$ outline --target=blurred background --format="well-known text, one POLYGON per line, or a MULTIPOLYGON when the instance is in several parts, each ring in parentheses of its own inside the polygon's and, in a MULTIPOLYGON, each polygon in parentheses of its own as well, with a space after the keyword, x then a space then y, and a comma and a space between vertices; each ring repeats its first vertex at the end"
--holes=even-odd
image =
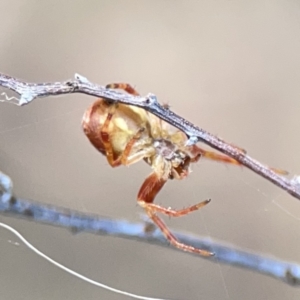
MULTIPOLYGON (((292 175, 300 172, 299 112, 300 108, 300 1, 294 1, 92 1, 65 1, 1 0, 0 49, 1 72, 33 82, 62 81, 73 77, 76 72, 97 83, 126 82, 133 84, 142 94, 155 93, 160 102, 169 103, 173 110, 204 129, 248 150, 249 154, 264 163, 290 171, 292 175)), ((142 162, 127 168, 111 169, 105 158, 91 146, 81 130, 81 118, 85 109, 95 100, 90 96, 74 95, 40 99, 23 108, 0 102, 0 169, 13 179, 16 195, 26 198, 110 217, 139 221, 140 209, 135 202, 137 193, 143 180, 152 170, 142 162)), ((165 248, 121 239, 83 234, 72 235, 68 230, 0 216, 0 221, 11 225, 39 249, 57 261, 93 279, 127 291, 147 296, 174 299, 299 299, 300 291, 273 279, 234 267, 216 264, 165 248)), ((193 172, 187 180, 169 182, 157 198, 156 203, 179 208, 210 198, 213 202, 200 211, 181 218, 166 220, 170 227, 226 242, 251 251, 264 253, 286 260, 300 262, 300 202, 246 169, 206 161, 202 161, 193 167, 193 172)), ((21 243, 18 247, 12 243, 20 241, 10 233, 0 228, 0 269, 1 299, 90 299, 127 299, 122 296, 97 288, 58 269, 36 255, 21 243)))

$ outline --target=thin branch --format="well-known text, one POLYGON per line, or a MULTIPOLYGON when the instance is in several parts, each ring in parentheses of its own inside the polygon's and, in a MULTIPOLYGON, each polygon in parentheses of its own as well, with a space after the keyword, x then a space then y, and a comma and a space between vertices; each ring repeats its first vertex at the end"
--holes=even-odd
POLYGON ((290 180, 276 173, 271 169, 252 158, 241 150, 200 128, 194 125, 165 107, 161 106, 153 94, 149 94, 145 97, 134 96, 113 90, 106 89, 102 86, 91 82, 81 75, 75 74, 74 80, 69 80, 64 82, 46 83, 29 83, 0 73, 0 86, 5 87, 17 93, 20 97, 17 104, 21 106, 29 103, 39 97, 45 97, 65 94, 80 93, 103 98, 129 105, 140 107, 148 111, 181 130, 189 137, 188 143, 193 144, 197 142, 202 142, 219 151, 233 158, 249 169, 258 174, 289 193, 300 201, 300 181, 298 176, 290 180))
MULTIPOLYGON (((15 197, 12 193, 12 184, 10 178, 6 175, 0 172, 0 214, 20 218, 46 224, 67 228, 75 232, 87 232, 99 235, 109 235, 167 247, 171 249, 179 251, 176 247, 171 247, 163 235, 160 230, 156 229, 154 225, 148 221, 145 223, 134 223, 123 220, 114 220, 90 214, 87 214, 64 208, 42 204, 15 197)), ((180 241, 198 248, 216 253, 214 257, 207 258, 197 255, 199 258, 208 259, 213 262, 227 264, 246 269, 275 278, 293 286, 300 286, 300 265, 294 263, 282 261, 278 259, 251 253, 237 249, 232 246, 226 246, 213 241, 209 238, 202 238, 196 237, 190 234, 172 231, 180 241)), ((186 252, 186 254, 197 256, 196 255, 186 252)))

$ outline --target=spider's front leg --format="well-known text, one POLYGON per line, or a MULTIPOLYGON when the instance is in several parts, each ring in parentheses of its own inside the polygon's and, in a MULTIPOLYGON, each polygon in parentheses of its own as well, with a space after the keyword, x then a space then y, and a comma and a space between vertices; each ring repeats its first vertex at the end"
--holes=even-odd
MULTIPOLYGON (((223 163, 233 164, 235 165, 242 166, 242 164, 236 160, 226 155, 224 155, 217 153, 213 151, 209 151, 199 147, 197 145, 193 145, 191 148, 191 152, 192 152, 194 156, 191 160, 191 162, 197 162, 201 157, 223 163)), ((277 168, 269 167, 271 170, 278 174, 283 175, 287 175, 288 173, 287 171, 277 168)), ((242 152, 240 153, 246 154, 245 150, 240 148, 236 148, 242 152)))
POLYGON ((153 203, 155 197, 167 181, 159 177, 155 172, 148 176, 145 180, 138 194, 138 204, 145 209, 146 213, 152 220, 160 229, 168 241, 174 246, 181 250, 193 253, 196 253, 206 257, 214 255, 214 253, 201 249, 196 248, 192 246, 181 243, 171 232, 161 218, 158 217, 156 213, 159 212, 167 215, 176 217, 185 215, 193 211, 197 210, 210 202, 210 200, 207 200, 200 203, 181 210, 173 210, 153 203))

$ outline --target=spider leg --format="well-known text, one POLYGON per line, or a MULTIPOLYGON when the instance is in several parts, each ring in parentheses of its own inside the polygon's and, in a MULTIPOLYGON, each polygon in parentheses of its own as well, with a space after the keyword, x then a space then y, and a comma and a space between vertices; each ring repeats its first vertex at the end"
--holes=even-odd
MULTIPOLYGON (((191 162, 196 162, 202 157, 206 158, 207 159, 214 160, 218 162, 233 164, 242 166, 242 164, 234 159, 228 156, 220 154, 217 153, 212 151, 208 151, 199 147, 195 144, 192 149, 192 153, 195 155, 191 160, 191 162)), ((281 169, 270 167, 269 167, 271 170, 278 174, 282 175, 286 175, 289 173, 286 171, 281 169)), ((237 148, 240 149, 242 153, 246 153, 244 149, 237 148)))
POLYGON ((121 155, 116 158, 114 157, 114 153, 112 144, 110 140, 109 125, 112 119, 118 104, 111 104, 107 116, 100 133, 102 142, 105 149, 107 159, 109 163, 112 167, 116 167, 122 165, 128 165, 133 163, 143 158, 142 154, 145 155, 145 152, 139 154, 134 156, 135 157, 130 157, 130 153, 134 145, 139 138, 141 134, 144 130, 144 128, 140 128, 130 139, 121 155))
POLYGON ((130 139, 127 144, 124 150, 118 159, 120 160, 121 164, 125 165, 129 165, 138 161, 144 157, 146 156, 146 154, 150 151, 147 148, 143 150, 136 153, 137 154, 130 155, 130 153, 135 143, 140 139, 141 135, 141 134, 144 130, 144 128, 140 128, 130 139))
POLYGON ((142 150, 141 150, 126 157, 123 154, 122 157, 122 164, 126 166, 133 164, 145 158, 145 157, 149 157, 149 156, 153 155, 153 149, 151 148, 147 148, 142 150))
POLYGON ((149 203, 148 206, 154 211, 162 213, 171 217, 180 217, 190 213, 194 211, 198 210, 209 203, 210 203, 211 200, 209 199, 207 200, 205 200, 195 205, 189 206, 189 207, 177 210, 175 210, 170 208, 166 208, 159 205, 153 203, 149 203))
POLYGON ((112 84, 107 84, 106 87, 108 89, 122 89, 128 93, 136 96, 139 96, 139 94, 130 84, 124 83, 110 83, 112 84))
POLYGON ((138 199, 142 199, 142 201, 146 202, 148 208, 149 208, 154 212, 158 212, 167 215, 171 217, 180 217, 190 213, 199 209, 208 204, 211 200, 209 199, 183 209, 176 210, 169 208, 164 207, 160 205, 153 203, 155 197, 163 186, 165 183, 167 181, 162 179, 154 172, 145 180, 139 191, 138 195, 138 199))
POLYGON ((290 173, 288 171, 281 169, 270 167, 269 167, 272 171, 280 175, 287 175, 290 173))
POLYGON ((171 232, 161 218, 157 216, 156 212, 160 212, 168 215, 177 216, 183 215, 188 213, 194 210, 198 209, 208 203, 204 201, 200 207, 195 207, 198 205, 192 206, 196 208, 189 210, 189 208, 178 211, 174 211, 168 209, 158 205, 153 204, 154 199, 157 194, 165 184, 166 180, 161 178, 154 172, 146 178, 138 194, 138 198, 137 202, 146 212, 149 217, 158 227, 169 242, 175 247, 181 250, 199 254, 206 257, 214 255, 214 253, 201 249, 196 248, 192 246, 181 243, 171 232), (180 213, 177 215, 178 212, 180 213))
POLYGON ((217 153, 212 151, 208 151, 199 147, 196 145, 195 144, 192 148, 192 153, 195 155, 192 159, 191 157, 191 162, 196 162, 202 157, 207 159, 214 160, 220 162, 238 165, 242 165, 239 162, 232 158, 228 156, 220 154, 217 153))

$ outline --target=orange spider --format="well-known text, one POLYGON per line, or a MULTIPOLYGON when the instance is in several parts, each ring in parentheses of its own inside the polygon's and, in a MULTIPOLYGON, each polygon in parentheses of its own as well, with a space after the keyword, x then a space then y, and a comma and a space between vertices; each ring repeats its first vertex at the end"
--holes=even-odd
MULTIPOLYGON (((113 168, 122 165, 126 166, 137 162, 143 159, 148 164, 152 167, 153 171, 145 180, 138 193, 137 200, 138 204, 145 210, 147 214, 159 228, 172 245, 182 250, 187 251, 205 256, 210 256, 214 254, 208 251, 196 248, 192 246, 180 243, 157 214, 158 212, 169 216, 176 217, 182 216, 199 209, 210 202, 210 199, 180 210, 175 210, 158 205, 153 203, 156 196, 162 188, 168 179, 183 179, 190 173, 190 164, 198 161, 201 156, 210 159, 230 164, 241 165, 237 161, 227 156, 204 150, 196 145, 187 146, 187 136, 182 132, 163 121, 154 115, 138 107, 111 102, 100 98, 85 112, 82 121, 83 130, 95 148, 105 155, 109 163, 113 168)), ((128 84, 120 83, 107 85, 106 88, 117 89, 122 89, 131 94, 138 95, 135 89, 128 84)))

